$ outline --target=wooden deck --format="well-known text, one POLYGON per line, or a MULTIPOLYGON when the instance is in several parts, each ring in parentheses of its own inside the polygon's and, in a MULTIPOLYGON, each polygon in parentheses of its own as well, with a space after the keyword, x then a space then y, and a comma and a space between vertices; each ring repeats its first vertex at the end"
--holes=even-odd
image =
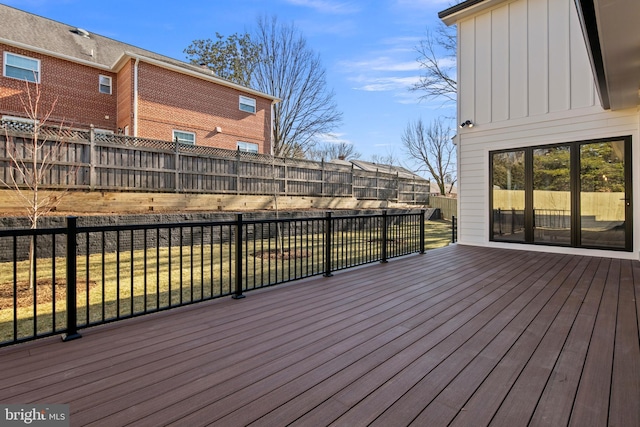
POLYGON ((69 403, 71 410, 71 424, 111 426, 210 425, 397 426, 571 425, 580 426, 640 426, 640 354, 638 329, 640 305, 640 262, 453 245, 418 255, 278 287, 249 293, 244 300, 223 299, 81 331, 84 338, 65 343, 53 338, 0 349, 0 403, 69 403))

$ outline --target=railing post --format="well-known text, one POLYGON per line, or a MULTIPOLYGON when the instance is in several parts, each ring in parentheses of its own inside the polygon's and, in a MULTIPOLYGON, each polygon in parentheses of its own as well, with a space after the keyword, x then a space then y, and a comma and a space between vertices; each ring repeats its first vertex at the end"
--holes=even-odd
POLYGON ((242 249, 243 239, 242 240, 243 232, 243 221, 242 214, 238 213, 236 217, 236 237, 235 242, 236 248, 235 255, 236 259, 235 278, 235 292, 232 298, 235 299, 241 299, 246 297, 242 294, 243 270, 243 253, 242 249))
POLYGON ((455 216, 453 214, 452 217, 452 243, 456 243, 457 241, 457 221, 455 216))
POLYGON ((77 243, 76 234, 77 224, 77 217, 73 216, 67 216, 67 242, 66 265, 67 289, 66 296, 67 302, 66 306, 67 314, 67 325, 66 332, 62 337, 63 342, 70 341, 81 337, 77 330, 77 273, 76 269, 77 243))
POLYGON ((384 210, 382 216, 382 256, 381 263, 387 263, 387 243, 388 238, 387 227, 388 222, 387 217, 387 212, 388 211, 384 210))
POLYGON ((325 270, 324 277, 331 277, 332 275, 332 238, 332 213, 327 211, 325 222, 325 270))
POLYGON ((420 254, 424 254, 425 252, 425 212, 426 212, 423 208, 420 213, 420 254))

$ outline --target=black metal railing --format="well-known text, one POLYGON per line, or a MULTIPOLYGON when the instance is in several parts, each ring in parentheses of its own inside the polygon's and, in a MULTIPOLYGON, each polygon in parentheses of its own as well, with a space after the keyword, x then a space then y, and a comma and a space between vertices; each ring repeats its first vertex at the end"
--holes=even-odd
MULTIPOLYGON (((0 230, 0 253, 12 261, 0 263, 0 346, 61 333, 66 340, 80 337, 79 329, 224 296, 245 297, 243 292, 322 274, 329 277, 335 271, 425 251, 425 211, 407 213, 354 216, 336 216, 331 213, 319 217, 296 219, 247 220, 239 213, 233 221, 79 227, 75 217, 68 217, 64 229, 0 230)), ((452 235, 455 240, 455 220, 452 235)))

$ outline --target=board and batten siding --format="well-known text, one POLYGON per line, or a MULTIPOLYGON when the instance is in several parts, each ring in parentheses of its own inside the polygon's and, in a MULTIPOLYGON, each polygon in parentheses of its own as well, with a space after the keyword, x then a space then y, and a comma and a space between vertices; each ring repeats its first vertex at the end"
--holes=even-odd
MULTIPOLYGON (((489 242, 489 152, 496 150, 631 135, 635 162, 640 152, 638 143, 640 115, 637 109, 618 111, 604 111, 600 105, 588 56, 573 0, 514 0, 485 11, 458 22, 458 72, 459 92, 458 115, 459 121, 471 120, 476 126, 458 130, 459 212, 458 241, 463 244, 503 246, 507 244, 489 242)), ((618 257, 638 257, 640 215, 634 212, 634 253, 626 253, 589 250, 589 255, 600 253, 618 257)), ((585 253, 583 249, 557 248, 510 244, 511 248, 578 253, 585 253)), ((640 173, 638 165, 633 165, 634 199, 640 201, 640 173)))

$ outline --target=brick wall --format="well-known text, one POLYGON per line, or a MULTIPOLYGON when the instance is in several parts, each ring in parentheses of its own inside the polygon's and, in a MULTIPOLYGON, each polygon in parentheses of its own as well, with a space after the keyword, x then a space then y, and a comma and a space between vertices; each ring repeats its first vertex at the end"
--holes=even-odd
MULTIPOLYGON (((216 84, 140 61, 138 72, 138 137, 171 141, 173 129, 196 133, 196 144, 235 150, 239 141, 258 144, 260 153, 269 154, 270 148, 271 100, 246 94, 239 90, 216 84), (246 113, 239 109, 239 95, 248 96, 256 100, 256 114, 246 113), (216 133, 218 126, 222 131, 216 133)), ((42 111, 49 111, 57 98, 56 106, 49 123, 63 122, 68 127, 88 128, 91 123, 97 128, 115 131, 129 126, 129 134, 133 136, 134 60, 129 60, 117 74, 1 44, 0 51, 6 51, 41 60, 42 111), (100 74, 112 77, 112 95, 99 93, 99 78, 100 74)), ((0 76, 0 115, 26 116, 20 98, 25 93, 25 81, 0 76)), ((0 62, 4 59, 0 53, 0 62)))
POLYGON ((238 90, 219 85, 194 77, 181 74, 140 61, 139 68, 139 99, 138 136, 156 139, 167 140, 171 139, 173 129, 196 133, 196 144, 235 150, 238 140, 258 144, 261 153, 269 153, 271 105, 270 100, 245 94, 238 90), (240 94, 256 99, 256 114, 248 113, 239 110, 239 98, 240 94), (215 133, 215 127, 221 127, 222 133, 215 133))
MULTIPOLYGON (((117 97, 116 74, 44 55, 0 44, 0 62, 4 61, 4 51, 10 52, 36 59, 41 60, 41 84, 42 94, 41 111, 48 112, 57 98, 57 102, 50 119, 50 123, 62 122, 67 126, 85 128, 91 123, 97 128, 116 130, 117 97), (99 78, 100 74, 112 77, 114 83, 111 95, 99 93, 99 78)), ((20 97, 26 98, 25 91, 25 82, 17 79, 4 77, 4 63, 0 75, 0 115, 26 116, 20 97)))

